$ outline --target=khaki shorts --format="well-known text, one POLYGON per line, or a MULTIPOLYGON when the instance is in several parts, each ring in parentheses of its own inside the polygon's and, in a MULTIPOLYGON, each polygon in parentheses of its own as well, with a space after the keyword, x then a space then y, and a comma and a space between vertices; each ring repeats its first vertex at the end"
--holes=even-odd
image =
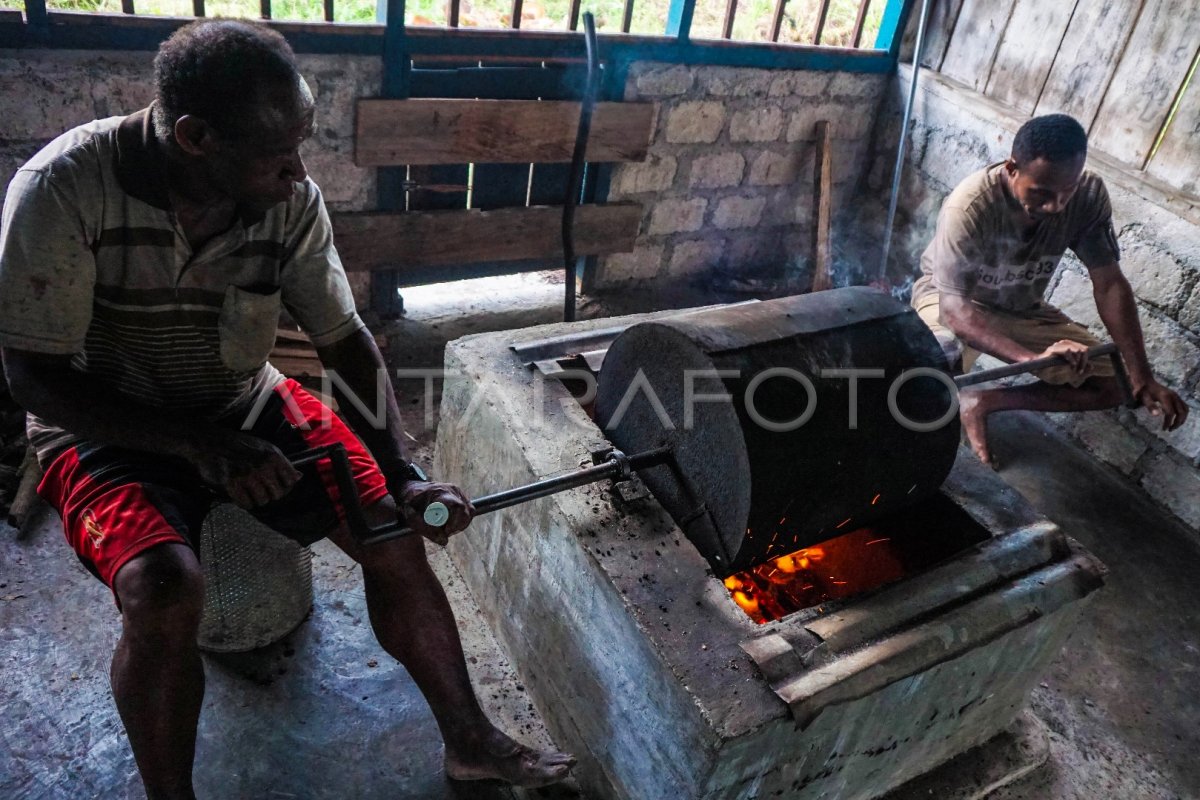
MULTIPOLYGON (((1090 347, 1103 344, 1082 325, 1073 321, 1057 308, 1046 304, 1024 313, 1008 312, 976 304, 976 310, 984 316, 989 327, 1033 351, 1040 352, 1058 341, 1065 339, 1075 341, 1090 347)), ((940 322, 940 296, 933 294, 921 300, 915 310, 947 350, 961 349, 963 373, 968 372, 981 353, 960 342, 952 331, 940 322)), ((1053 384, 1070 384, 1077 387, 1090 377, 1112 377, 1114 372, 1110 358, 1105 357, 1091 360, 1087 371, 1080 377, 1067 365, 1046 368, 1033 373, 1041 380, 1053 384)))

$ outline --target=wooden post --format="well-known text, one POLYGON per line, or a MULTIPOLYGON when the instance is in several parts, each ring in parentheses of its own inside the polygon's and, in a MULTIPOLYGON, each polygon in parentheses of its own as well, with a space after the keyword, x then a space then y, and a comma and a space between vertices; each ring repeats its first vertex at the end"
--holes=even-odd
POLYGON ((459 21, 461 0, 448 0, 447 5, 447 22, 448 26, 454 28, 459 27, 459 21))
POLYGON ((770 33, 770 42, 778 42, 781 31, 787 0, 776 0, 770 33))
POLYGON ((820 45, 830 6, 832 0, 823 0, 820 6, 812 40, 812 44, 816 45, 820 45))
POLYGON ((832 288, 832 264, 830 240, 832 192, 831 161, 831 124, 827 121, 818 121, 816 125, 816 140, 814 174, 814 247, 812 291, 821 291, 832 288))
POLYGON ((722 39, 731 39, 737 7, 737 0, 727 0, 726 10, 722 28, 722 39))
POLYGON ((690 31, 695 10, 696 0, 670 0, 665 32, 667 36, 675 36, 680 43, 687 43, 690 39, 690 31))
POLYGON ((866 15, 872 0, 860 0, 860 4, 852 34, 851 47, 856 48, 860 47, 862 34, 866 15))

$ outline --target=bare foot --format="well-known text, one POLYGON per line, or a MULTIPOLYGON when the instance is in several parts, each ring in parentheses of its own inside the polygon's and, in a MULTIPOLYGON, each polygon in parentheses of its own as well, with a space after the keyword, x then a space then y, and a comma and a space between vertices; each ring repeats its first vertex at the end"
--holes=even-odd
POLYGON ((539 752, 520 744, 493 728, 486 741, 477 745, 453 749, 447 744, 445 759, 445 772, 450 779, 460 781, 500 781, 523 788, 536 788, 556 783, 565 779, 576 762, 572 755, 559 752, 539 752))
POLYGON ((987 412, 981 402, 981 392, 975 391, 965 391, 959 394, 959 403, 960 419, 970 446, 982 463, 988 466, 994 466, 988 449, 986 420, 987 412))

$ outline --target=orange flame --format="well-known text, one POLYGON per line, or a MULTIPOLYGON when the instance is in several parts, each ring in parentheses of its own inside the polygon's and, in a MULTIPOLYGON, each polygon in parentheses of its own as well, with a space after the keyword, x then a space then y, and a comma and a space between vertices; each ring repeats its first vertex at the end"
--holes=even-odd
POLYGON ((760 565, 728 577, 723 581, 733 600, 746 614, 760 624, 786 616, 799 609, 814 606, 831 599, 847 597, 899 577, 903 571, 899 562, 892 556, 879 552, 889 538, 880 536, 869 528, 860 528, 822 543, 772 558, 760 565), (878 545, 866 551, 866 544, 878 545))

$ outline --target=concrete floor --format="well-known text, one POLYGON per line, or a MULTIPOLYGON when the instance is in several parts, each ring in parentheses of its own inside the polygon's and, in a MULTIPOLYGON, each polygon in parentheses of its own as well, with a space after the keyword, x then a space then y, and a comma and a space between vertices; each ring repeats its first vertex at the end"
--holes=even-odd
MULTIPOLYGON (((1200 537, 1151 505, 1139 491, 1071 446, 1035 415, 1009 414, 993 425, 994 447, 1004 463, 1003 477, 1111 567, 1108 585, 1092 602, 1086 627, 1078 631, 1034 696, 1033 709, 1050 730, 1051 756, 1046 766, 994 795, 998 800, 1200 798, 1200 702, 1196 698, 1200 665, 1200 592, 1193 581, 1200 572, 1200 537)), ((201 722, 196 775, 198 791, 203 798, 578 798, 572 787, 526 792, 453 785, 442 776, 438 735, 426 706, 402 669, 381 652, 370 633, 357 569, 331 545, 314 547, 315 605, 311 617, 281 643, 250 655, 207 657, 208 690, 201 722)), ((107 590, 75 563, 51 514, 24 541, 0 524, 0 798, 134 798, 144 796, 108 691, 107 667, 120 624, 107 590)), ((471 332, 529 325, 559 319, 561 286, 535 275, 404 293, 410 316, 389 328, 389 361, 397 368, 440 366, 443 342, 471 332)), ((489 711, 501 725, 530 745, 549 743, 536 713, 448 560, 436 552, 432 558, 455 604, 476 687, 489 711)), ((433 427, 426 425, 423 380, 399 381, 409 400, 404 406, 414 457, 429 462, 433 427)), ((594 301, 581 304, 586 317, 645 310, 650 304, 693 305, 702 299, 680 295, 670 299, 638 297, 638 307, 594 301)))

